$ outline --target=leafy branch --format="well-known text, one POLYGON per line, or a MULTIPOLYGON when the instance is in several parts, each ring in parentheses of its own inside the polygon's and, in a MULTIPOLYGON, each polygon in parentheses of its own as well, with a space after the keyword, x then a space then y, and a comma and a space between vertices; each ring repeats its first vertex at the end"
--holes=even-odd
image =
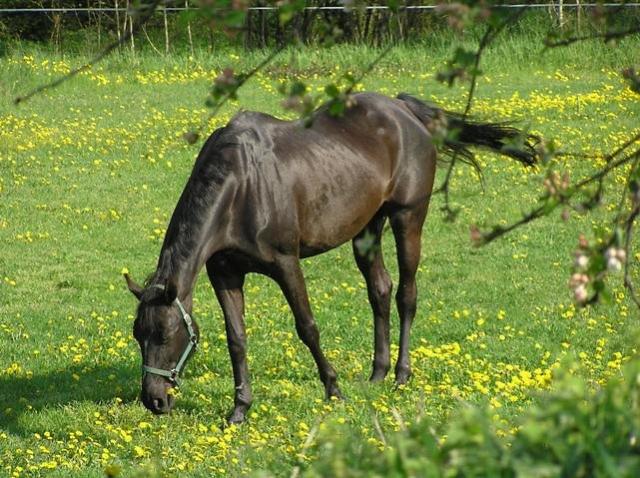
MULTIPOLYGON (((481 73, 479 68, 481 59, 486 49, 506 27, 517 22, 529 7, 532 2, 529 0, 525 7, 516 10, 503 19, 499 18, 501 14, 497 11, 491 11, 484 7, 475 7, 476 13, 470 17, 470 9, 463 4, 458 3, 440 6, 440 12, 453 14, 450 24, 454 26, 463 27, 465 23, 461 17, 469 17, 474 21, 480 19, 488 20, 489 24, 482 37, 475 53, 468 52, 462 48, 458 48, 449 64, 449 70, 438 74, 437 79, 452 86, 456 79, 461 79, 470 74, 470 85, 468 90, 466 104, 462 116, 462 122, 468 118, 476 92, 478 78, 481 73)), ((458 158, 457 150, 451 157, 443 182, 435 192, 444 194, 444 204, 442 208, 447 220, 454 220, 459 212, 451 207, 450 198, 450 191, 452 175, 458 158)), ((481 170, 477 164, 473 163, 477 171, 481 170)))
POLYGON ((146 3, 141 1, 140 5, 132 9, 132 14, 137 20, 133 28, 122 35, 119 40, 113 42, 107 46, 90 60, 84 64, 70 71, 64 75, 48 83, 38 86, 25 94, 14 99, 14 104, 17 105, 30 99, 36 95, 50 89, 57 87, 81 73, 90 69, 108 56, 113 52, 139 33, 150 19, 162 0, 152 0, 146 3))
POLYGON ((609 42, 614 40, 621 39, 634 34, 640 33, 640 26, 618 31, 608 31, 600 33, 594 33, 586 35, 576 36, 556 40, 552 37, 545 40, 545 46, 549 48, 553 48, 567 46, 579 42, 597 39, 601 39, 605 42, 609 42))
MULTIPOLYGON (((636 159, 640 151, 638 150, 616 161, 612 161, 640 140, 640 133, 628 140, 617 149, 605 157, 606 166, 566 190, 548 190, 537 200, 542 204, 529 212, 517 221, 507 226, 493 226, 489 231, 482 233, 474 226, 473 240, 475 246, 485 245, 536 219, 549 215, 559 207, 570 204, 570 200, 587 186, 596 181, 600 183, 610 173, 636 159)), ((582 211, 593 208, 588 200, 581 203, 577 210, 582 211)), ((597 204, 601 195, 597 192, 590 198, 597 204)))
POLYGON ((249 80, 273 61, 274 58, 280 54, 285 47, 281 46, 274 50, 268 55, 257 65, 247 73, 235 74, 231 68, 226 69, 215 79, 214 84, 210 93, 210 97, 205 104, 211 108, 206 121, 202 122, 197 129, 185 133, 184 138, 190 144, 194 144, 199 139, 199 135, 206 124, 208 120, 212 119, 229 100, 236 100, 238 90, 249 80))
MULTIPOLYGON (((605 180, 615 171, 621 171, 627 179, 618 204, 616 217, 611 220, 611 233, 601 235, 591 244, 582 235, 579 240, 573 274, 569 283, 577 303, 583 305, 594 304, 608 296, 605 280, 609 274, 619 272, 624 267, 624 284, 634 302, 640 309, 640 299, 636 293, 630 270, 631 248, 635 224, 640 212, 640 151, 637 147, 640 137, 640 133, 630 136, 626 142, 604 157, 604 167, 571 186, 567 174, 561 175, 551 169, 551 159, 561 156, 577 158, 577 155, 557 152, 552 141, 539 144, 538 149, 544 163, 550 166, 543 184, 545 190, 538 200, 539 205, 506 226, 496 225, 483 232, 475 225, 471 225, 471 239, 475 246, 486 245, 523 226, 550 215, 562 207, 562 219, 568 220, 570 209, 583 214, 599 207, 605 194, 605 180), (630 171, 622 170, 630 165, 630 171)), ((449 24, 461 30, 483 19, 492 19, 480 40, 476 52, 469 52, 459 47, 449 63, 449 69, 438 74, 438 80, 452 85, 458 79, 471 78, 463 118, 468 115, 476 92, 480 61, 485 50, 505 28, 516 23, 525 9, 501 19, 494 9, 489 13, 484 12, 481 7, 473 7, 472 2, 455 2, 440 6, 441 12, 449 15, 449 24)), ((640 27, 634 26, 623 30, 610 30, 584 35, 575 35, 562 38, 549 34, 545 42, 545 49, 560 47, 587 40, 602 39, 606 42, 640 33, 640 27)), ((443 192, 445 197, 443 208, 447 219, 454 219, 457 213, 450 205, 450 192, 452 173, 457 159, 454 154, 438 192, 443 192)), ((622 70, 622 77, 627 80, 631 90, 640 93, 640 75, 633 66, 622 70)), ((597 14, 604 18, 605 14, 597 9, 597 14)))

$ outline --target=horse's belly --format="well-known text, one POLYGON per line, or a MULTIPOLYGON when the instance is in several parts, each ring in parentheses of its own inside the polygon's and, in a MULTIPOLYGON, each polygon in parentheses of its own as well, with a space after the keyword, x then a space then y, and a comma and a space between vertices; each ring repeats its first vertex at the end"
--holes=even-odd
POLYGON ((346 198, 334 198, 329 200, 313 202, 303 210, 300 219, 300 256, 305 257, 321 253, 334 248, 350 240, 363 230, 379 209, 384 201, 381 191, 367 191, 368 188, 361 189, 357 188, 349 193, 346 198), (357 192, 356 197, 352 195, 357 192))

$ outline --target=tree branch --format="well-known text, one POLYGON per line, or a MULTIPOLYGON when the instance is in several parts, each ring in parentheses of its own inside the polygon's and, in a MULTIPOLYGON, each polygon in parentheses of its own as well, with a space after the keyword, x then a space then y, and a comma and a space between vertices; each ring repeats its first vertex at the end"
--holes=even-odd
POLYGON ((579 36, 575 36, 555 41, 548 39, 546 39, 544 43, 546 48, 553 48, 571 45, 572 44, 578 42, 597 39, 602 39, 607 42, 617 39, 623 38, 630 35, 640 33, 640 26, 636 26, 623 31, 607 31, 603 33, 597 33, 579 36))
POLYGON ((631 261, 631 245, 633 230, 633 225, 640 212, 640 203, 634 199, 634 208, 626 222, 625 232, 626 232, 624 249, 626 255, 626 259, 624 263, 624 284, 635 304, 640 308, 640 300, 636 294, 634 285, 630 275, 630 270, 629 265, 631 261))
MULTIPOLYGON (((471 109, 477 86, 477 81, 479 74, 479 67, 482 56, 485 50, 507 26, 516 22, 526 12, 533 0, 528 0, 525 7, 517 10, 496 27, 491 25, 487 28, 480 41, 475 55, 469 89, 466 103, 464 111, 462 115, 462 121, 466 120, 471 109)), ((457 161, 458 152, 455 151, 450 162, 444 179, 442 183, 435 193, 444 193, 444 204, 441 209, 445 212, 449 220, 453 220, 457 214, 450 204, 450 184, 453 170, 457 161)))
POLYGON ((548 215, 559 206, 563 204, 568 204, 572 197, 586 186, 595 181, 599 181, 612 171, 620 167, 625 165, 631 161, 640 158, 640 148, 616 161, 610 161, 627 149, 640 139, 640 132, 608 156, 608 164, 603 169, 579 182, 568 190, 557 194, 555 205, 548 202, 551 198, 550 194, 546 194, 539 198, 539 201, 544 201, 545 203, 526 214, 519 220, 506 227, 500 226, 493 226, 489 232, 483 233, 473 242, 478 246, 487 244, 522 226, 542 217, 548 215))
POLYGON ((143 26, 148 22, 158 6, 161 0, 152 0, 147 4, 144 3, 135 10, 135 15, 139 17, 138 21, 133 29, 127 32, 118 40, 112 43, 95 56, 88 62, 79 67, 72 70, 63 76, 43 85, 38 86, 24 95, 16 97, 13 104, 19 104, 46 90, 54 88, 83 72, 90 69, 138 33, 143 26))

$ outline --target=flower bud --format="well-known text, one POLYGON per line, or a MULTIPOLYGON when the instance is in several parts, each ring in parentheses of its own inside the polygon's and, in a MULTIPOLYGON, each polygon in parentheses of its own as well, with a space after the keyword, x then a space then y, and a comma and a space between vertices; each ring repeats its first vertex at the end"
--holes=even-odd
POLYGON ((570 288, 574 289, 580 286, 583 286, 588 283, 589 279, 587 275, 582 273, 574 273, 571 277, 569 284, 570 288))
POLYGON ((576 302, 580 304, 583 304, 587 299, 588 294, 585 285, 580 285, 574 289, 574 297, 576 302))
POLYGON ((589 245, 587 240, 585 236, 582 233, 581 235, 580 233, 578 243, 579 241, 579 247, 584 249, 588 248, 589 245))
POLYGON ((575 267, 578 268, 583 269, 587 267, 589 262, 589 258, 584 254, 577 254, 575 260, 575 267))
POLYGON ((607 261, 607 268, 609 272, 618 272, 622 269, 622 265, 618 258, 614 256, 611 256, 607 261))

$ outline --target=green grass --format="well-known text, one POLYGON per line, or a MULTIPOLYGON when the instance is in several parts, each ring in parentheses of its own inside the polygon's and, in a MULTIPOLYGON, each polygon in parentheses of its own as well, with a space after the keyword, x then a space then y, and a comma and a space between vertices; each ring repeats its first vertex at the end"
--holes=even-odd
MULTIPOLYGON (((16 46, 0 65, 0 367, 0 474, 11 476, 103 476, 106 467, 115 463, 126 477, 147 466, 166 476, 180 476, 184 467, 192 476, 239 475, 262 469, 287 476, 294 465, 314 458, 304 445, 311 427, 320 422, 356 429, 365 439, 376 441, 375 416, 384 430, 399 428, 393 409, 407 419, 423 413, 440 425, 461 400, 494 405, 496 425, 508 433, 524 407, 550 385, 549 376, 567 355, 583 364, 580 373, 595 385, 618 373, 620 364, 635 352, 633 333, 637 313, 617 280, 615 301, 582 312, 573 307, 567 282, 579 232, 588 234, 618 197, 611 196, 596 216, 545 219, 485 248, 470 247, 469 224, 512 221, 535 204, 543 178, 504 159, 480 153, 485 169, 484 191, 468 168, 460 168, 455 178, 453 200, 462 211, 455 224, 443 221, 441 196, 434 197, 424 232, 418 308, 413 337, 414 378, 407 387, 395 391, 391 377, 380 386, 367 383, 372 351, 372 325, 365 287, 352 259, 349 244, 303 264, 324 348, 336 367, 347 401, 325 404, 311 356, 296 337, 291 315, 274 283, 252 275, 246 285, 249 360, 256 400, 248 424, 223 430, 223 418, 231 407, 233 387, 220 311, 204 274, 196 285, 194 314, 202 329, 202 348, 187 368, 185 385, 172 416, 154 418, 138 403, 141 358, 130 332, 136 301, 127 291, 120 273, 125 267, 140 281, 154 269, 164 230, 199 149, 180 140, 183 131, 205 120, 207 87, 218 70, 231 62, 238 71, 256 63, 263 53, 228 50, 197 52, 193 61, 181 56, 157 57, 149 53, 114 56, 90 75, 83 75, 16 108, 9 100, 54 76, 50 65, 61 60, 67 67, 82 63, 83 56, 59 58, 31 47, 16 46), (177 74, 199 72, 196 79, 181 79, 177 74)), ((507 37, 488 52, 474 110, 480 118, 512 121, 559 140, 566 150, 592 152, 609 150, 636 130, 640 103, 624 86, 616 71, 633 61, 634 41, 612 48, 589 44, 538 56, 539 46, 507 37)), ((269 71, 248 83, 238 104, 228 105, 207 129, 226 122, 239 107, 280 114, 280 98, 272 92, 274 83, 299 77, 319 88, 345 67, 357 73, 375 53, 370 47, 342 47, 285 53, 269 71)), ((456 110, 464 107, 465 86, 448 89, 432 80, 452 45, 428 47, 398 48, 363 82, 363 88, 392 95, 405 90, 456 110)), ((577 180, 595 166, 588 160, 559 163, 577 180)), ((396 278, 395 250, 389 230, 383 239, 386 264, 396 278)), ((391 317, 396 341, 398 316, 391 317)))

